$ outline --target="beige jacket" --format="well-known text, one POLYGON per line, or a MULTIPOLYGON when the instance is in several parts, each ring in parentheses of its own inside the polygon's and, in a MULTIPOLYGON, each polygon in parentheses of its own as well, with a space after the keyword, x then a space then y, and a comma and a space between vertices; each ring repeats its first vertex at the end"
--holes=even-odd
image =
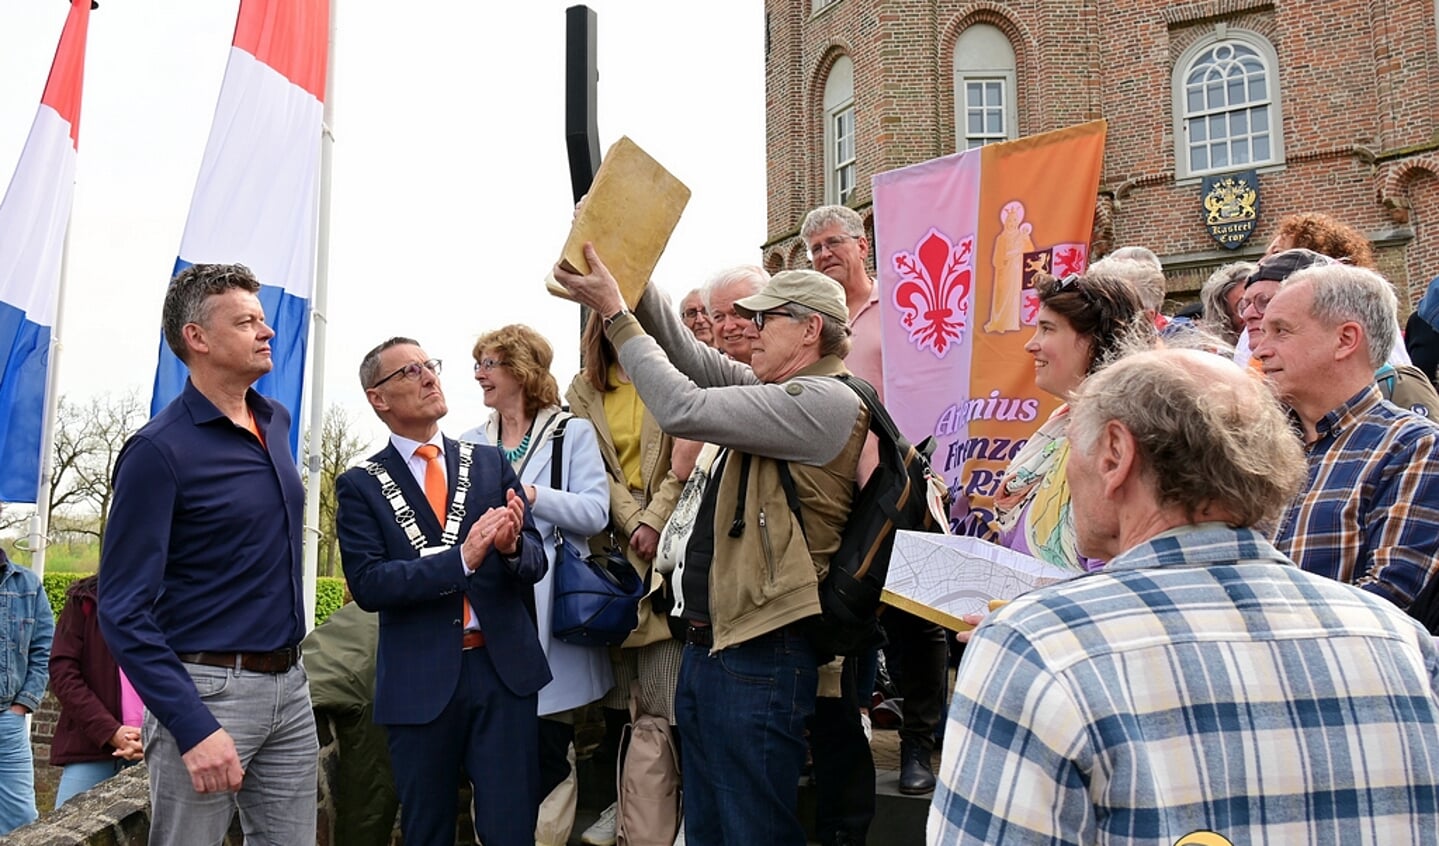
MULTIPOLYGON (((868 411, 861 408, 843 450, 824 466, 789 462, 803 518, 803 531, 789 506, 780 480, 778 460, 752 455, 749 482, 744 511, 746 530, 734 539, 729 532, 738 499, 742 453, 730 452, 720 481, 715 504, 714 552, 709 575, 709 612, 714 631, 714 649, 718 651, 820 613, 818 583, 827 575, 830 558, 838 548, 854 494, 857 463, 868 432, 868 411)), ((819 361, 799 375, 808 376, 845 372, 836 358, 819 361)))
POLYGON ((853 390, 832 376, 846 371, 842 359, 824 356, 786 381, 764 383, 747 367, 694 340, 664 296, 651 286, 641 298, 633 315, 618 316, 606 331, 646 405, 661 427, 672 436, 713 443, 731 449, 716 489, 715 550, 707 584, 716 651, 820 613, 817 584, 827 571, 854 496, 857 464, 867 433, 867 411, 853 390), (753 457, 745 506, 746 529, 737 539, 728 536, 738 497, 741 459, 746 452, 753 457), (788 506, 779 479, 779 461, 789 462, 799 495, 808 544, 788 506))
MULTIPOLYGON (((604 398, 581 373, 574 378, 565 397, 573 413, 591 422, 595 429, 609 484, 611 521, 616 541, 641 577, 648 579, 651 593, 659 589, 661 581, 656 573, 651 580, 649 563, 630 553, 628 538, 642 523, 658 532, 663 529, 683 487, 682 482, 670 471, 672 439, 661 430, 653 415, 647 409, 643 419, 641 434, 641 474, 644 484, 643 491, 632 492, 628 486, 604 410, 604 398)), ((630 647, 645 645, 670 636, 667 621, 651 613, 651 602, 643 601, 640 605, 639 626, 623 646, 630 647)), ((591 537, 591 551, 600 551, 610 542, 607 534, 591 537)))

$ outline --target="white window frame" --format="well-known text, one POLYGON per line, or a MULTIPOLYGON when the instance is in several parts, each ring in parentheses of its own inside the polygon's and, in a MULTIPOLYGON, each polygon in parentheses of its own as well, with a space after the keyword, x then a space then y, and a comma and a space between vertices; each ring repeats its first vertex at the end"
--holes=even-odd
POLYGON ((987 144, 1011 140, 1014 121, 1011 117, 1013 106, 1013 97, 1009 95, 1014 86, 1012 75, 987 77, 979 76, 964 76, 958 81, 963 87, 963 99, 962 112, 964 122, 956 145, 963 141, 963 149, 972 149, 987 144), (971 87, 978 87, 982 103, 976 107, 969 103, 971 87), (970 128, 970 118, 977 115, 981 121, 981 128, 977 133, 970 128), (997 132, 989 128, 989 118, 999 116, 1000 124, 997 132), (997 92, 999 101, 996 105, 988 101, 989 94, 997 92))
POLYGON ((857 132, 852 59, 842 55, 831 67, 824 86, 824 123, 823 142, 824 146, 825 200, 827 204, 847 204, 853 196, 856 186, 857 162, 857 132), (849 133, 847 138, 841 134, 846 122, 849 133), (843 151, 842 146, 847 139, 849 148, 843 151))
POLYGON ((966 28, 956 39, 953 56, 956 150, 960 151, 1018 138, 1017 99, 1017 59, 1012 43, 999 27, 980 23, 966 28), (978 109, 984 124, 978 133, 970 133, 969 118, 972 110, 968 98, 970 86, 979 85, 982 91, 995 84, 999 85, 1000 101, 998 107, 1002 125, 997 132, 989 129, 988 119, 994 115, 995 107, 986 101, 978 109))
POLYGON ((831 144, 830 156, 833 163, 830 169, 833 202, 839 204, 847 204, 852 196, 855 188, 855 149, 856 145, 854 105, 852 101, 829 114, 831 144))
MULTIPOLYGON (((1173 129, 1176 180, 1198 181, 1202 176, 1254 168, 1265 171, 1282 167, 1285 161, 1281 93, 1278 57, 1271 43, 1259 33, 1218 24, 1211 32, 1188 47, 1175 63, 1172 80, 1173 129), (1247 84, 1244 105, 1231 108, 1209 108, 1207 98, 1199 109, 1191 110, 1189 106, 1190 77, 1197 69, 1197 63, 1215 49, 1230 46, 1247 47, 1262 66, 1266 97, 1250 100, 1247 84), (1255 110, 1260 110, 1267 122, 1269 153, 1267 158, 1255 158, 1252 141, 1261 135, 1252 130, 1255 110), (1192 146, 1200 143, 1207 146, 1205 167, 1195 167, 1191 158, 1192 146), (1236 162, 1232 154, 1235 140, 1244 141, 1248 151, 1248 161, 1236 162), (1219 143, 1224 145, 1226 163, 1216 166, 1210 157, 1219 143), (1222 142, 1216 142, 1211 124, 1223 126, 1222 142), (1243 113, 1243 130, 1231 131, 1235 117, 1243 113), (1190 136, 1202 132, 1202 140, 1190 136)), ((1232 54, 1220 61, 1235 61, 1232 54)))

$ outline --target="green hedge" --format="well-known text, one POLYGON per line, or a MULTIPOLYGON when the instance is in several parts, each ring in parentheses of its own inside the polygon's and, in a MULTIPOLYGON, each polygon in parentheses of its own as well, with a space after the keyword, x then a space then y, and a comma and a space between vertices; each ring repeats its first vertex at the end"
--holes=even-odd
POLYGON ((316 577, 315 626, 319 625, 327 620, 330 615, 341 607, 345 602, 345 582, 343 578, 329 577, 316 577))
POLYGON ((57 620, 64 606, 67 591, 73 583, 92 574, 88 573, 64 572, 46 572, 42 578, 42 582, 54 616, 57 620))
MULTIPOLYGON (((340 608, 345 602, 345 583, 343 579, 332 577, 318 577, 316 587, 315 626, 323 623, 332 613, 340 608)), ((64 605, 67 591, 74 582, 91 574, 87 573, 61 572, 46 572, 42 581, 53 612, 57 619, 64 605)))

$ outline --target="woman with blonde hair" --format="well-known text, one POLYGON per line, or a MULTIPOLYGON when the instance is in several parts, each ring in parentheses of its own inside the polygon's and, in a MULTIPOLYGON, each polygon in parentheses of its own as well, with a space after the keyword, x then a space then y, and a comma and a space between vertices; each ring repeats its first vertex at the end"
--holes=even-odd
MULTIPOLYGON (((608 750, 618 751, 619 738, 629 718, 629 700, 633 683, 638 682, 638 711, 675 722, 674 697, 683 645, 672 637, 664 605, 657 609, 653 600, 662 593, 663 579, 651 571, 660 535, 683 486, 671 471, 672 438, 662 432, 626 375, 596 313, 590 315, 582 337, 582 371, 575 377, 566 395, 573 413, 594 423, 608 483, 611 532, 615 542, 651 589, 650 597, 641 602, 638 628, 620 648, 611 650, 616 685, 604 700, 608 750)), ((614 843, 614 809, 612 805, 582 838, 588 844, 614 843)), ((592 546, 600 546, 610 538, 603 536, 593 538, 592 546)))
POLYGON ((541 796, 545 796, 535 837, 537 844, 565 844, 570 837, 576 805, 571 747, 574 735, 574 710, 597 700, 613 685, 610 662, 604 649, 574 645, 555 639, 550 622, 557 562, 554 537, 557 527, 577 548, 584 549, 588 538, 603 532, 608 522, 609 495, 593 426, 560 410, 557 383, 550 371, 554 353, 548 341, 532 328, 517 323, 480 335, 473 348, 475 378, 491 415, 486 423, 465 433, 460 439, 495 445, 512 465, 525 491, 538 533, 544 538, 549 570, 534 588, 538 634, 554 679, 539 692, 541 796), (563 426, 559 487, 552 487, 556 432, 563 426))

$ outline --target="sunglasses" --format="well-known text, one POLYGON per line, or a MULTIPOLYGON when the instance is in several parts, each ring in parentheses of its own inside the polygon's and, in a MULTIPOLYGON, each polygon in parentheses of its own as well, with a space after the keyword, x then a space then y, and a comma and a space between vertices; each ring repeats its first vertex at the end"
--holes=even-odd
POLYGON ((771 317, 783 317, 793 320, 795 316, 783 309, 774 309, 774 310, 755 312, 751 318, 757 330, 762 332, 767 321, 771 317))

